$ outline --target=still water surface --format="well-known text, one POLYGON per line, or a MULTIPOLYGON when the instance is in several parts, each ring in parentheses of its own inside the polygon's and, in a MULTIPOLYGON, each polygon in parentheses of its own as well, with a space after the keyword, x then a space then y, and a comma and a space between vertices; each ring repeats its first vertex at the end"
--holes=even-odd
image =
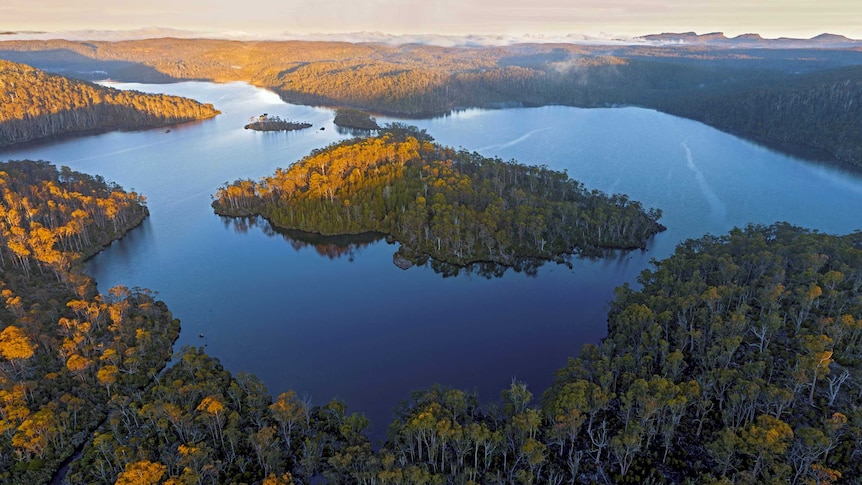
POLYGON ((525 381, 537 396, 552 382, 554 372, 585 343, 597 343, 606 333, 605 312, 615 286, 634 281, 651 259, 667 257, 679 241, 708 233, 721 234, 738 225, 786 221, 832 233, 845 233, 862 228, 862 178, 844 171, 787 157, 695 122, 643 109, 579 109, 564 107, 465 111, 437 119, 411 121, 446 145, 566 171, 591 189, 624 193, 650 207, 662 208, 667 231, 657 236, 646 251, 623 253, 601 261, 574 260, 574 268, 546 264, 534 277, 508 270, 501 279, 474 275, 445 278, 428 268, 397 269, 391 262, 396 247, 381 241, 363 241, 345 253, 287 239, 260 226, 244 227, 212 214, 210 197, 222 183, 239 178, 260 178, 318 148, 350 136, 336 131, 330 110, 284 104, 275 94, 240 83, 220 84, 189 82, 164 85, 114 84, 119 87, 181 95, 216 104, 223 114, 211 120, 165 129, 99 135, 0 152, 0 159, 41 159, 101 176, 147 195, 151 216, 143 225, 91 260, 87 269, 103 291, 117 284, 155 289, 184 325, 178 345, 202 345, 232 372, 247 371, 260 377, 274 395, 291 388, 321 404, 338 397, 372 420, 372 437, 382 438, 394 407, 412 391, 438 383, 478 391, 482 400, 494 400, 514 377, 525 381), (259 133, 241 129, 249 117, 264 113, 313 123, 312 129, 289 133, 259 133))

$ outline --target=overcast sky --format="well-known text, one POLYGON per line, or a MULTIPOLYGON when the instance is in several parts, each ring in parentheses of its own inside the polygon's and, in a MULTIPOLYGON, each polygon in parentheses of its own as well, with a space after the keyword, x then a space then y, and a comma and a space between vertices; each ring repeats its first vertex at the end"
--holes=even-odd
POLYGON ((808 37, 827 32, 862 38, 862 0, 492 0, 203 0, 143 0, 136 6, 127 0, 3 0, 0 4, 0 31, 40 30, 52 31, 94 29, 110 30, 161 27, 215 32, 238 31, 261 34, 306 33, 332 33, 370 31, 398 34, 434 33, 443 34, 610 34, 636 36, 652 33, 694 31, 700 33, 723 31, 729 36, 752 32, 768 37, 808 37))

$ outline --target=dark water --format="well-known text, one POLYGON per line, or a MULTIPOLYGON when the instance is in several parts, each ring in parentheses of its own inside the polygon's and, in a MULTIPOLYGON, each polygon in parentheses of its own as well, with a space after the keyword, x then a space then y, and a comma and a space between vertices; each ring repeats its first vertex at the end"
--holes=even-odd
POLYGON ((535 276, 509 270, 500 278, 465 275, 445 278, 428 268, 399 269, 391 263, 396 247, 372 236, 356 241, 320 241, 277 233, 264 227, 224 220, 211 213, 210 198, 220 184, 239 178, 260 178, 318 148, 347 137, 336 130, 329 110, 283 104, 274 94, 242 84, 183 83, 170 85, 122 85, 131 88, 188 96, 214 104, 225 113, 213 120, 173 128, 130 133, 113 133, 0 152, 0 159, 42 159, 98 175, 146 194, 152 216, 144 225, 90 261, 88 268, 103 291, 117 284, 152 288, 184 324, 178 345, 203 345, 232 372, 247 371, 260 376, 274 395, 291 388, 320 404, 337 397, 372 418, 374 437, 382 437, 396 403, 412 391, 438 383, 478 391, 482 400, 494 400, 514 377, 526 381, 537 396, 552 382, 554 372, 585 343, 597 343, 606 333, 605 311, 615 286, 633 281, 652 259, 668 256, 679 241, 707 233, 720 234, 741 224, 786 221, 836 234, 862 229, 862 178, 837 169, 793 159, 694 122, 643 109, 581 109, 553 107, 492 111, 472 110, 439 119, 414 121, 442 143, 508 159, 565 170, 590 188, 625 193, 651 207, 662 208, 667 231, 657 236, 646 252, 621 253, 600 261, 574 261, 574 268, 551 264, 540 268, 535 276), (262 133, 242 130, 249 117, 265 113, 314 124, 312 129, 288 133, 262 133))

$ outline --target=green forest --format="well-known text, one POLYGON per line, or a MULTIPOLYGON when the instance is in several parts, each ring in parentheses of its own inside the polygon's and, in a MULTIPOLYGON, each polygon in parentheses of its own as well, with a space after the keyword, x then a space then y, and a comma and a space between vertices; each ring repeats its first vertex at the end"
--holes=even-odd
POLYGON ((2 240, 0 265, 5 306, 0 312, 0 480, 4 483, 42 483, 80 446, 80 458, 71 464, 68 483, 169 484, 228 483, 296 484, 317 482, 374 484, 457 483, 834 483, 862 475, 862 414, 859 410, 862 344, 862 233, 837 237, 785 224, 754 226, 683 242, 672 256, 640 274, 637 290, 623 285, 610 305, 607 338, 597 345, 588 345, 560 371, 553 385, 536 397, 524 382, 514 381, 498 400, 483 406, 475 393, 437 386, 412 393, 396 411, 385 441, 374 448, 367 437, 368 420, 337 400, 318 406, 287 390, 273 397, 257 377, 244 373, 232 375, 200 349, 184 348, 162 372, 180 325, 148 290, 117 287, 100 296, 76 264, 81 258, 124 233, 147 215, 142 198, 99 179, 41 162, 10 162, 2 165, 2 240))
POLYGON ((202 104, 190 99, 175 96, 148 94, 132 91, 122 91, 43 72, 28 66, 0 60, 0 147, 17 143, 28 142, 67 134, 124 129, 140 129, 157 127, 213 117, 220 113, 210 104, 202 104))
POLYGON ((0 58, 47 67, 63 66, 70 72, 107 71, 113 79, 143 82, 168 82, 182 80, 244 81, 272 90, 291 103, 352 108, 407 117, 434 116, 469 107, 493 108, 558 104, 581 107, 640 106, 688 118, 795 153, 804 146, 856 169, 862 168, 862 131, 858 126, 862 101, 860 86, 862 55, 858 48, 767 48, 695 45, 633 45, 525 44, 479 47, 442 47, 414 44, 397 46, 369 43, 323 42, 244 42, 198 39, 148 39, 119 42, 27 41, 0 42, 0 58))
POLYGON ((600 254, 601 250, 644 248, 649 237, 665 228, 657 222, 662 212, 656 209, 644 210, 640 203, 621 195, 611 195, 588 190, 562 172, 493 159, 436 145, 427 133, 405 125, 392 124, 383 129, 380 136, 353 139, 315 151, 297 163, 257 182, 241 180, 220 188, 213 203, 217 214, 242 217, 260 214, 277 227, 329 235, 383 232, 401 243, 394 262, 402 267, 425 262, 428 258, 460 266, 477 262, 491 262, 511 266, 525 260, 559 260, 568 253, 600 254))

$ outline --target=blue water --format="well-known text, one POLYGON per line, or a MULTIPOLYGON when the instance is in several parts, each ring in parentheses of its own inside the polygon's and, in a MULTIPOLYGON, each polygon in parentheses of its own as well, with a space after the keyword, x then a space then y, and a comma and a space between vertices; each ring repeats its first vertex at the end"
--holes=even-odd
POLYGON ((606 308, 616 286, 633 281, 652 259, 668 256, 679 241, 708 233, 721 234, 738 225, 786 221, 837 234, 862 229, 862 177, 841 170, 789 157, 694 122, 643 109, 581 109, 561 107, 465 111, 437 119, 411 121, 446 145, 566 171, 591 189, 624 193, 650 207, 662 208, 667 231, 657 236, 646 251, 625 252, 600 261, 575 260, 573 269, 553 264, 541 267, 535 277, 509 270, 499 279, 473 275, 445 278, 428 268, 399 269, 391 263, 396 246, 380 241, 359 246, 339 257, 255 227, 242 228, 211 213, 211 196, 222 183, 239 178, 260 178, 318 148, 348 137, 334 129, 331 110, 284 104, 276 95, 241 83, 221 84, 189 82, 164 85, 123 84, 116 87, 183 95, 214 104, 224 113, 215 119, 164 129, 91 136, 20 149, 0 151, 0 159, 42 159, 101 176, 147 195, 151 216, 142 226, 94 258, 86 266, 103 291, 117 284, 153 288, 183 323, 179 345, 201 345, 233 372, 246 371, 260 376, 274 395, 291 388, 321 404, 338 397, 373 420, 373 437, 382 438, 394 407, 412 391, 438 383, 478 391, 481 400, 494 400, 514 377, 526 381, 538 398, 557 370, 586 343, 598 343, 606 333, 606 308), (314 128, 292 133, 259 133, 241 129, 249 117, 264 113, 312 123, 314 128))

